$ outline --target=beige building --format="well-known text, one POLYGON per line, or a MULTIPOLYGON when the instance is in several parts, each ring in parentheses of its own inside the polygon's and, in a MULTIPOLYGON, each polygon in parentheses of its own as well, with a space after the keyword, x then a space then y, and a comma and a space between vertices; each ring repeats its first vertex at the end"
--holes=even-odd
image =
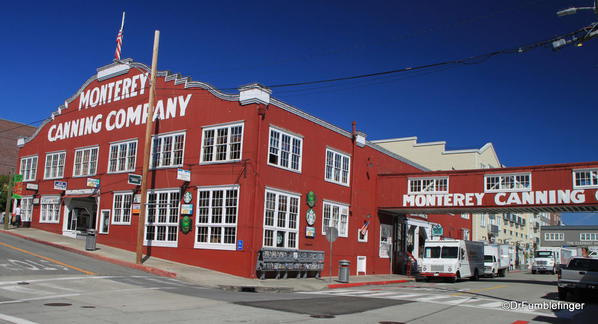
MULTIPOLYGON (((503 167, 491 142, 487 143, 479 149, 446 150, 446 141, 422 143, 417 143, 417 137, 407 137, 372 141, 388 150, 426 167, 431 170, 454 170, 496 168, 503 167)), ((506 243, 512 247, 513 263, 525 264, 528 256, 539 239, 539 227, 543 223, 544 215, 527 213, 516 214, 510 213, 502 214, 473 214, 471 239, 478 241, 506 243)))

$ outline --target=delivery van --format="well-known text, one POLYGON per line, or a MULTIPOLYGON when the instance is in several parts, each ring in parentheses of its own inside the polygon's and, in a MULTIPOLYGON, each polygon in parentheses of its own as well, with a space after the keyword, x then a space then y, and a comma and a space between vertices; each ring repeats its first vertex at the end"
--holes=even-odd
POLYGON ((420 275, 424 277, 428 280, 435 277, 446 278, 453 282, 460 279, 469 278, 476 281, 483 273, 484 261, 484 242, 460 240, 432 240, 425 242, 420 275))

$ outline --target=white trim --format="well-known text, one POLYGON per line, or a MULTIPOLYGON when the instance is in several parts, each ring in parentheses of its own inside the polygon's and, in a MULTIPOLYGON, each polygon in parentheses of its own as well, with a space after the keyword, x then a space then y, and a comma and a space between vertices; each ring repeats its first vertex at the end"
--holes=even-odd
POLYGON ((72 175, 73 178, 91 177, 97 175, 99 157, 100 153, 100 145, 94 145, 90 146, 78 148, 77 147, 74 151, 72 175), (94 149, 97 149, 96 153, 95 162, 95 169, 93 173, 87 173, 83 174, 83 158, 84 152, 88 150, 90 151, 89 156, 88 166, 86 171, 89 172, 90 166, 92 161, 91 159, 91 155, 94 149), (80 162, 81 166, 80 175, 75 175, 77 155, 78 152, 82 152, 81 155, 81 160, 80 162))
POLYGON ((449 192, 450 184, 450 176, 437 176, 435 177, 408 177, 407 188, 407 193, 410 194, 445 194, 449 192), (423 191, 423 181, 421 184, 422 191, 412 191, 411 186, 411 182, 415 180, 420 181, 427 180, 434 180, 434 191, 423 191), (437 180, 446 180, 446 190, 437 190, 438 186, 437 180))
POLYGON ((98 227, 98 233, 101 234, 109 234, 109 232, 111 225, 111 210, 109 209, 100 209, 100 214, 99 212, 100 217, 98 227), (102 231, 102 222, 101 222, 103 215, 104 212, 108 212, 108 230, 105 232, 102 231))
MULTIPOLYGON (((64 178, 64 175, 66 167, 66 152, 67 151, 63 150, 62 151, 48 152, 46 155, 44 162, 44 173, 43 180, 49 180, 60 179, 64 178), (64 158, 62 162, 62 174, 59 175, 61 176, 51 177, 47 177, 46 172, 46 167, 48 156, 59 155, 61 154, 65 154, 63 156, 64 158)), ((58 173, 58 170, 55 172, 58 173)), ((52 169, 52 167, 49 168, 52 169)))
POLYGON ((214 128, 225 127, 238 124, 244 124, 245 120, 236 120, 238 121, 233 121, 222 123, 206 125, 201 126, 201 128, 202 130, 206 128, 214 128))
POLYGON ((150 157, 150 169, 154 170, 159 169, 178 168, 183 167, 184 163, 186 140, 186 130, 181 131, 176 131, 160 134, 153 135, 151 139, 150 157), (173 148, 171 152, 173 153, 171 157, 171 162, 175 161, 174 160, 174 147, 175 143, 174 138, 179 135, 183 135, 183 144, 181 156, 181 164, 171 164, 167 166, 157 166, 153 165, 154 161, 153 157, 154 151, 154 139, 157 138, 161 139, 167 137, 173 137, 172 144, 173 148))
POLYGON ((60 214, 62 205, 63 205, 59 195, 44 195, 40 197, 40 201, 39 208, 40 209, 39 216, 39 223, 57 224, 60 223, 60 214), (42 221, 43 205, 56 205, 58 206, 57 215, 57 219, 55 220, 48 220, 42 221), (45 198, 58 198, 58 202, 52 204, 44 203, 42 200, 45 198))
MULTIPOLYGON (((488 173, 484 174, 484 192, 487 193, 512 192, 526 192, 531 191, 533 186, 532 179, 532 172, 518 172, 516 173, 488 173), (488 177, 500 177, 503 179, 505 179, 501 177, 510 177, 511 176, 515 177, 520 176, 529 176, 529 186, 526 188, 509 188, 489 189, 487 188, 488 184, 488 177)), ((502 180, 501 181, 498 187, 502 186, 502 180)))
POLYGON ((267 154, 266 159, 267 165, 278 168, 297 173, 302 173, 302 167, 303 151, 304 145, 303 136, 298 135, 294 133, 275 126, 270 124, 268 131, 268 143, 267 154), (282 144, 282 136, 285 135, 289 137, 289 147, 288 162, 288 166, 284 166, 280 164, 281 160, 282 144), (277 164, 270 162, 270 157, 272 146, 272 131, 278 132, 279 136, 278 141, 278 145, 275 149, 277 150, 277 164), (293 150, 294 146, 293 144, 293 140, 298 140, 300 146, 299 151, 298 166, 297 170, 291 167, 292 163, 293 150))
POLYGON ((110 143, 109 146, 107 160, 108 160, 107 171, 108 174, 131 173, 130 172, 135 172, 137 160, 136 159, 138 154, 139 148, 139 143, 137 139, 133 139, 131 140, 127 140, 115 142, 110 143), (130 143, 135 142, 135 153, 132 168, 124 168, 123 170, 119 170, 119 164, 118 160, 119 160, 118 156, 120 151, 120 145, 125 144, 127 145, 126 151, 127 155, 125 157, 125 165, 127 165, 129 156, 128 157, 130 143), (116 167, 117 171, 110 171, 111 157, 112 147, 117 147, 117 151, 116 164, 115 169, 116 167))
POLYGON ((329 223, 331 222, 333 214, 334 207, 338 207, 338 219, 336 224, 334 224, 338 231, 338 237, 342 237, 346 238, 349 236, 350 222, 350 205, 346 204, 339 203, 324 199, 322 202, 322 213, 321 220, 322 218, 321 227, 322 227, 321 234, 326 236, 325 229, 325 222, 324 224, 325 219, 326 205, 330 205, 330 219, 329 223), (347 221, 346 224, 346 228, 342 229, 341 227, 342 223, 343 209, 346 209, 346 217, 347 221))
POLYGON ((361 243, 366 243, 368 242, 369 230, 369 226, 368 224, 368 228, 364 237, 364 239, 362 239, 360 238, 361 234, 360 232, 361 232, 360 228, 357 229, 357 241, 361 243))
POLYGON ((199 164, 202 165, 213 164, 228 163, 232 163, 237 162, 242 160, 243 153, 244 135, 245 131, 244 122, 232 122, 229 123, 211 126, 202 126, 202 129, 200 143, 200 149, 199 164), (217 145, 217 133, 219 129, 227 129, 226 150, 225 154, 227 159, 221 160, 215 160, 217 153, 216 149, 217 145), (231 152, 231 144, 232 128, 241 126, 241 136, 239 144, 239 157, 234 159, 230 158, 231 152), (204 161, 204 148, 205 143, 204 143, 206 131, 214 130, 213 140, 213 144, 211 146, 213 150, 211 156, 213 161, 204 161))
POLYGON ((273 187, 269 186, 265 186, 265 190, 267 191, 271 191, 283 194, 290 195, 295 195, 301 197, 302 195, 303 194, 299 193, 283 189, 273 187))
POLYGON ((208 186, 198 187, 195 214, 195 221, 193 225, 195 229, 194 242, 194 249, 200 249, 225 250, 236 250, 236 246, 238 239, 239 218, 240 186, 235 184, 231 185, 208 186), (227 190, 236 190, 236 206, 235 223, 226 223, 226 209, 228 208, 226 202, 227 198, 226 193, 227 190), (212 218, 214 210, 212 204, 214 191, 222 191, 223 193, 221 206, 219 206, 222 210, 220 223, 212 223, 212 218), (203 242, 198 242, 199 227, 207 227, 206 238, 209 242, 211 235, 212 228, 218 228, 221 230, 220 235, 221 243, 203 242), (209 199, 208 206, 204 207, 208 209, 207 218, 208 222, 204 223, 199 223, 200 199, 200 195, 202 191, 209 192, 209 199), (235 228, 235 238, 233 243, 224 243, 226 228, 235 228))
MULTIPOLYGON (((131 225, 132 217, 132 206, 134 198, 134 194, 132 190, 127 192, 113 192, 112 199, 112 207, 111 212, 112 212, 110 225, 131 225), (120 217, 121 221, 115 221, 114 218, 116 213, 115 212, 115 207, 116 197, 117 195, 122 196, 123 196, 121 204, 125 205, 124 204, 124 197, 128 195, 129 196, 131 196, 131 205, 129 208, 129 221, 127 222, 123 221, 123 215, 121 212, 120 217)), ((122 206, 120 209, 122 212, 124 209, 122 206)))
POLYGON ((110 145, 115 144, 119 144, 124 142, 137 141, 138 141, 138 137, 134 137, 136 138, 125 139, 109 142, 107 143, 110 145))
POLYGON ((301 196, 296 194, 291 194, 275 190, 270 190, 266 188, 264 191, 264 196, 263 203, 264 201, 263 215, 262 246, 265 247, 279 249, 289 249, 298 250, 300 247, 300 236, 299 231, 301 220, 301 196), (285 196, 287 201, 287 207, 285 213, 285 226, 278 226, 279 202, 279 196, 285 196), (268 193, 274 194, 274 205, 272 221, 272 225, 266 225, 266 215, 268 202, 267 197, 268 193), (295 228, 290 227, 290 202, 291 198, 297 198, 297 212, 295 222, 295 228), (278 248, 276 240, 278 232, 284 232, 284 246, 278 248), (295 247, 288 247, 289 237, 289 233, 295 234, 295 247), (272 245, 266 245, 266 231, 272 231, 272 245))
POLYGON ((325 151, 324 160, 324 180, 327 182, 334 183, 346 187, 350 187, 351 181, 351 167, 352 159, 351 155, 343 153, 342 151, 334 149, 330 147, 326 147, 325 151), (340 166, 339 181, 334 180, 334 171, 335 167, 334 162, 336 160, 336 156, 339 156, 340 161, 341 165, 340 166), (328 152, 333 153, 332 158, 332 168, 330 178, 326 177, 326 170, 328 166, 328 152), (342 182, 342 174, 344 170, 343 167, 343 161, 344 157, 348 159, 347 172, 347 177, 346 182, 342 182))
MULTIPOLYGON (((146 215, 144 227, 143 242, 144 246, 169 247, 178 247, 179 231, 179 223, 181 218, 180 211, 181 192, 180 188, 172 189, 168 189, 161 188, 157 189, 148 190, 146 198, 147 205, 140 208, 146 208, 146 215), (155 222, 149 223, 149 194, 157 194, 156 201, 160 200, 158 196, 161 193, 169 193, 168 198, 170 201, 170 194, 175 193, 175 192, 179 194, 179 197, 176 201, 178 205, 177 212, 178 214, 176 223, 168 222, 168 218, 170 217, 170 213, 166 216, 167 222, 160 223, 158 222, 159 214, 157 207, 154 217, 155 222), (176 232, 176 241, 170 241, 166 240, 162 241, 152 240, 147 241, 147 233, 148 225, 155 226, 154 238, 157 234, 157 226, 176 227, 175 234, 176 232)), ((168 237, 168 231, 165 235, 168 237)))
POLYGON ((576 176, 577 172, 590 172, 590 182, 592 182, 591 179, 595 172, 596 175, 594 176, 598 177, 598 168, 588 168, 586 169, 576 169, 572 170, 572 185, 573 189, 589 189, 598 188, 598 184, 594 185, 595 184, 583 185, 576 185, 576 176))
MULTIPOLYGON (((31 155, 27 156, 24 156, 20 158, 19 163, 19 174, 23 175, 23 180, 23 182, 31 182, 36 180, 38 171, 39 163, 39 156, 37 155, 31 155), (35 157, 35 172, 32 177, 26 178, 23 174, 23 161, 25 160, 34 159, 35 157)), ((33 167, 33 163, 31 163, 32 168, 33 167)), ((45 171, 45 164, 44 166, 44 173, 45 171)))

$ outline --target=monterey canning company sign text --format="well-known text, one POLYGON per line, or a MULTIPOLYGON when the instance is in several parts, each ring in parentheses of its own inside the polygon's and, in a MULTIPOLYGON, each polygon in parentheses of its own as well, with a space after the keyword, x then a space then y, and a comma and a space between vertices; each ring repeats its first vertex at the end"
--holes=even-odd
MULTIPOLYGON (((49 129, 47 135, 50 142, 92 134, 96 134, 104 130, 109 131, 146 123, 148 113, 149 103, 143 103, 109 111, 108 113, 103 113, 54 124, 49 129)), ((120 80, 107 83, 81 92, 79 99, 79 110, 93 108, 131 98, 144 94, 148 80, 148 74, 144 73, 120 80)), ((190 93, 184 96, 176 96, 156 101, 153 119, 166 119, 185 116, 188 105, 192 96, 190 93)))

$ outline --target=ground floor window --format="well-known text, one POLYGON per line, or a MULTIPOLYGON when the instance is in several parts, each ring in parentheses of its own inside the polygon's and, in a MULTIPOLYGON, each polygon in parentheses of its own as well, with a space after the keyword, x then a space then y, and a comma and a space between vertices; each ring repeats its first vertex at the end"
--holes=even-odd
POLYGON ((31 197, 23 197, 21 200, 20 204, 21 210, 21 221, 24 222, 31 222, 32 218, 32 209, 33 205, 32 204, 33 198, 31 197))
POLYGON ((264 224, 264 228, 263 247, 272 247, 297 249, 298 245, 298 219, 300 195, 269 189, 267 189, 265 193, 264 224))
POLYGON ((176 189, 174 190, 156 190, 148 192, 147 201, 147 211, 145 235, 145 240, 144 244, 150 246, 157 246, 176 247, 178 240, 179 205, 180 203, 180 191, 176 189))
POLYGON ((133 193, 129 192, 127 193, 114 193, 113 202, 113 214, 112 223, 122 225, 129 225, 131 221, 131 209, 133 193))
POLYGON ((238 186, 219 186, 217 187, 207 187, 198 189, 196 232, 195 248, 234 250, 236 247, 236 241, 238 210, 239 192, 238 186))
POLYGON ((42 196, 40 203, 40 223, 59 223, 60 200, 60 196, 42 196))
POLYGON ((322 230, 322 234, 325 235, 326 227, 336 227, 338 231, 338 237, 348 237, 348 224, 349 220, 348 218, 349 210, 348 205, 341 204, 327 201, 324 201, 323 205, 322 230))

